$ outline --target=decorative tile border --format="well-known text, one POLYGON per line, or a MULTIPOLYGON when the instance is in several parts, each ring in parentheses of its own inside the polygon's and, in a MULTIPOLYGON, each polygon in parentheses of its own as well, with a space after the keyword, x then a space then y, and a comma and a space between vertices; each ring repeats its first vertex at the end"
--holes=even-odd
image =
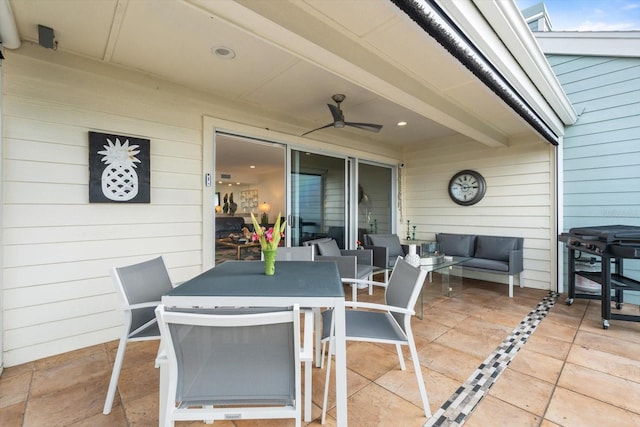
POLYGON ((537 327, 557 301, 559 294, 555 292, 550 292, 537 305, 504 340, 497 348, 435 413, 423 427, 457 427, 462 426, 475 407, 493 385, 499 376, 503 372, 537 327))

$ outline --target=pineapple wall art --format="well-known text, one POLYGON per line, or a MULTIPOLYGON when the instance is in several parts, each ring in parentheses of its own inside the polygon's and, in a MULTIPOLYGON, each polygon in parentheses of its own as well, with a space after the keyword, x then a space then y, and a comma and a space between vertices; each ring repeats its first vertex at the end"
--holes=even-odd
POLYGON ((150 140, 128 136, 109 134, 94 132, 89 132, 89 169, 90 173, 89 190, 89 198, 91 203, 150 203, 150 140))

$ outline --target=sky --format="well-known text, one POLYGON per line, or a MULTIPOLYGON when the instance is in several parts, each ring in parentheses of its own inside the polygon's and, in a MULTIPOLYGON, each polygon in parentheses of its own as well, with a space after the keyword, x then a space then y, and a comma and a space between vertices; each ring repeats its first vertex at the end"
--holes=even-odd
MULTIPOLYGON (((628 31, 633 30, 640 31, 640 0, 544 0, 550 19, 553 31, 628 31)), ((515 0, 519 9, 524 9, 540 2, 542 0, 515 0)))

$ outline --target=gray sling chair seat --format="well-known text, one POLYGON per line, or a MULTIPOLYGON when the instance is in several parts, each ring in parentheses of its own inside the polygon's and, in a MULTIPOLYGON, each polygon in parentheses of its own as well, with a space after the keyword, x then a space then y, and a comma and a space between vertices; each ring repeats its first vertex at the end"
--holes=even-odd
MULTIPOLYGON (((387 284, 374 281, 374 285, 386 287, 385 294, 385 304, 381 304, 361 302, 346 302, 347 307, 358 308, 358 310, 350 309, 346 310, 346 340, 351 341, 362 341, 380 343, 395 344, 401 369, 406 370, 401 346, 406 344, 409 348, 422 401, 424 412, 427 418, 431 416, 426 389, 411 327, 411 317, 415 314, 414 308, 426 277, 426 271, 412 266, 399 256, 387 284)), ((322 423, 325 424, 331 365, 331 356, 333 352, 334 338, 334 321, 333 310, 328 310, 323 313, 323 358, 324 356, 324 345, 329 342, 326 377, 322 413, 322 423)))
POLYGON ((162 336, 162 350, 158 357, 158 364, 166 364, 162 368, 168 370, 165 389, 161 390, 160 415, 160 426, 174 426, 176 421, 201 421, 255 419, 275 419, 294 418, 296 427, 301 425, 300 311, 298 305, 283 308, 269 307, 229 307, 209 309, 164 307, 161 303, 156 310, 159 325, 162 336))
POLYGON ((116 290, 120 297, 124 316, 122 332, 103 409, 103 413, 108 415, 111 411, 120 373, 128 341, 136 341, 160 339, 160 335, 154 310, 160 302, 162 296, 173 288, 169 275, 162 257, 131 265, 112 269, 112 279, 116 290))

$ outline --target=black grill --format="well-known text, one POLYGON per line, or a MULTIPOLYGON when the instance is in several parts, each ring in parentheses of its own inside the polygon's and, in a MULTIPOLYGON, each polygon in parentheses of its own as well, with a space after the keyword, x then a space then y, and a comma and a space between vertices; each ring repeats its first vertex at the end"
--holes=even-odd
POLYGON ((601 299, 602 309, 603 328, 608 329, 610 319, 634 321, 640 321, 640 316, 615 313, 611 313, 612 293, 617 309, 621 309, 624 301, 624 291, 640 291, 640 281, 624 276, 623 265, 623 259, 640 259, 640 227, 623 225, 610 225, 606 226, 580 227, 570 229, 568 233, 561 233, 558 239, 566 244, 568 251, 568 280, 569 284, 567 304, 571 306, 574 298, 601 299), (584 277, 601 285, 602 289, 600 295, 576 293, 575 280, 576 275, 584 277), (600 257, 600 272, 594 272, 577 271, 575 262, 586 254, 600 257))
POLYGON ((563 233, 559 236, 559 240, 565 243, 568 248, 574 249, 587 254, 600 255, 623 258, 640 258, 640 227, 636 226, 618 225, 611 225, 609 226, 599 226, 571 228, 568 233, 563 233))

